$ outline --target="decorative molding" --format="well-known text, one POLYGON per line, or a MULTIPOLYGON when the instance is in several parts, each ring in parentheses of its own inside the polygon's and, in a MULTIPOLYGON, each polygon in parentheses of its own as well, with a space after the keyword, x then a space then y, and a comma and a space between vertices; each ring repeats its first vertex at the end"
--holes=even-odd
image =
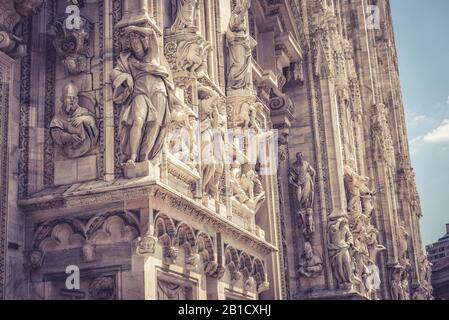
POLYGON ((13 81, 12 75, 13 69, 13 60, 1 52, 0 53, 0 185, 2 186, 0 190, 0 300, 5 299, 6 275, 6 262, 7 240, 8 203, 9 183, 9 116, 11 92, 12 88, 11 84, 13 81))

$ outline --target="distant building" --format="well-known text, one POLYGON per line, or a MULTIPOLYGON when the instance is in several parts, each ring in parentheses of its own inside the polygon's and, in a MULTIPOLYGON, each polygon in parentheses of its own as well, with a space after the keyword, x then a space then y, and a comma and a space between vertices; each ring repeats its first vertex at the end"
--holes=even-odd
POLYGON ((446 224, 446 234, 435 243, 426 247, 428 258, 433 265, 432 280, 432 285, 434 289, 434 297, 437 299, 442 299, 449 300, 449 224, 446 224))

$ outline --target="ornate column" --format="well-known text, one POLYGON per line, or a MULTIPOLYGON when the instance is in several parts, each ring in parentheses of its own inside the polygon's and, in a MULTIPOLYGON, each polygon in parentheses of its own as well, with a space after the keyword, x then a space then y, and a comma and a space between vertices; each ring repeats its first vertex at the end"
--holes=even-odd
POLYGON ((9 154, 10 150, 9 137, 9 115, 11 106, 13 77, 13 65, 14 61, 4 53, 0 52, 0 138, 0 183, 1 187, 0 194, 0 300, 5 299, 6 273, 7 230, 8 216, 8 209, 9 205, 8 198, 10 181, 9 166, 9 154))

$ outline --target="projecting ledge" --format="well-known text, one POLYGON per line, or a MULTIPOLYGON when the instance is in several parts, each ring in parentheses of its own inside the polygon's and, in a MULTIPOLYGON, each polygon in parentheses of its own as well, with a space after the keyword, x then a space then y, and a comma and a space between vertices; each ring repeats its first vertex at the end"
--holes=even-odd
POLYGON ((264 254, 268 254, 279 251, 275 246, 267 242, 260 237, 246 230, 224 217, 219 215, 203 205, 199 200, 192 199, 182 194, 161 182, 145 178, 138 178, 136 179, 119 179, 113 182, 96 181, 87 183, 77 184, 69 187, 48 189, 39 193, 28 199, 19 200, 18 204, 28 215, 33 213, 52 209, 65 210, 73 210, 77 208, 96 207, 100 208, 109 204, 133 200, 138 200, 147 197, 154 199, 156 204, 159 201, 199 222, 210 227, 216 231, 230 236, 264 254))

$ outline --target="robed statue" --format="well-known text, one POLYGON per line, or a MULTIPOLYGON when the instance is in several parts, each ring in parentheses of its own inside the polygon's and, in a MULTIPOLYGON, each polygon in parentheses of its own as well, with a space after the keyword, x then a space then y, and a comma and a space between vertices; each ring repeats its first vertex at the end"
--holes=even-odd
POLYGON ((240 0, 236 5, 232 12, 226 36, 227 45, 229 50, 228 58, 227 79, 227 86, 228 90, 232 90, 251 89, 252 85, 251 76, 251 63, 252 53, 251 42, 248 28, 247 17, 247 13, 250 7, 250 0, 240 0))
POLYGON ((114 90, 113 99, 116 105, 121 106, 120 123, 121 162, 132 166, 137 162, 155 159, 162 149, 171 119, 173 106, 183 104, 174 96, 174 86, 168 65, 164 57, 160 54, 156 36, 154 30, 148 27, 130 26, 124 30, 130 48, 125 48, 120 54, 117 64, 111 75, 114 90))

